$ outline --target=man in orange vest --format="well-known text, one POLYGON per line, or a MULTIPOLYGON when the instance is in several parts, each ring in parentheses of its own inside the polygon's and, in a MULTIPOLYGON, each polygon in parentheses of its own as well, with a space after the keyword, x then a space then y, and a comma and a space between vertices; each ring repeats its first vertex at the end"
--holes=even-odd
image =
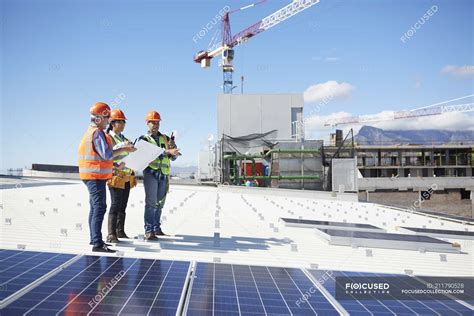
MULTIPOLYGON (((78 151, 80 179, 84 182, 88 189, 89 194, 90 210, 89 216, 90 242, 93 246, 92 251, 97 252, 115 252, 115 250, 109 249, 107 244, 103 242, 101 230, 102 224, 106 210, 106 181, 112 177, 113 157, 121 154, 125 152, 132 152, 136 150, 132 144, 113 151, 112 139, 104 131, 109 122, 111 109, 106 103, 98 102, 90 108, 91 120, 91 124, 81 140, 78 151)), ((122 162, 119 167, 123 166, 122 162)))

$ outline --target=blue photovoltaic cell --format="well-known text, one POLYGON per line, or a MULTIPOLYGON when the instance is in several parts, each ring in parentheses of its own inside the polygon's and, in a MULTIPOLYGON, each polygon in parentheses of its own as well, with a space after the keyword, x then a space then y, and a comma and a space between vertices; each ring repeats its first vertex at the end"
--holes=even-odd
MULTIPOLYGON (((427 315, 473 315, 473 311, 453 300, 437 300, 433 299, 425 300, 388 300, 366 299, 362 300, 354 299, 339 300, 337 301, 352 315, 412 315, 416 314, 427 315)), ((308 270, 314 277, 333 297, 336 297, 336 285, 335 278, 339 276, 352 277, 394 277, 403 275, 389 274, 382 274, 336 271, 314 270, 308 270)))
POLYGON ((56 274, 10 304, 2 310, 5 314, 48 315, 83 314, 96 315, 119 314, 128 315, 132 314, 143 315, 149 314, 154 315, 175 315, 182 295, 185 282, 188 276, 190 263, 188 262, 124 258, 101 256, 83 256, 62 271, 56 274))
POLYGON ((62 265, 74 257, 75 255, 54 253, 11 250, 0 250, 0 300, 3 300, 18 291, 62 265))
POLYGON ((269 315, 273 314, 288 315, 337 315, 338 313, 335 309, 319 290, 315 289, 313 283, 300 269, 290 268, 281 268, 238 265, 206 263, 197 263, 196 269, 187 304, 187 315, 269 315), (308 303, 303 302, 304 293, 312 293, 308 299, 308 303))

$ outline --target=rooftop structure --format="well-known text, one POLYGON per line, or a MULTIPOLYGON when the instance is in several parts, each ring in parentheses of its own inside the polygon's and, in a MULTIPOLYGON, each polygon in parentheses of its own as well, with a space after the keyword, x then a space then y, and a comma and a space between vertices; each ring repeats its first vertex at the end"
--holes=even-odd
MULTIPOLYGON (((278 284, 277 274, 286 273, 295 278, 302 295, 307 288, 319 284, 307 273, 320 271, 350 271, 361 274, 368 273, 428 276, 472 277, 473 240, 459 234, 447 234, 436 237, 423 237, 406 227, 463 232, 473 234, 473 222, 467 219, 453 219, 370 203, 360 203, 356 194, 266 188, 225 186, 214 187, 183 185, 172 185, 163 214, 163 229, 172 236, 160 238, 158 242, 143 242, 143 222, 144 194, 142 184, 132 190, 127 213, 126 231, 133 239, 121 241, 115 248, 120 252, 103 258, 112 258, 109 264, 99 257, 91 257, 87 219, 88 214, 87 191, 82 182, 71 180, 21 179, 4 179, 1 185, 2 199, 1 203, 2 213, 1 245, 3 249, 71 254, 75 256, 70 269, 86 268, 85 263, 111 266, 119 259, 127 277, 122 282, 132 282, 134 273, 144 274, 159 261, 163 270, 175 265, 177 276, 183 274, 177 287, 190 289, 188 294, 180 290, 175 303, 180 312, 191 314, 197 303, 193 303, 192 290, 203 292, 209 271, 215 271, 215 282, 219 281, 221 271, 234 271, 236 285, 245 272, 262 273, 258 267, 275 267, 268 270, 278 284), (387 243, 365 245, 346 240, 345 245, 335 244, 317 233, 315 228, 287 224, 288 219, 318 221, 318 225, 328 225, 347 235, 347 225, 331 223, 348 223, 379 228, 385 236, 398 235, 398 247, 387 243), (143 262, 145 270, 134 271, 137 259, 152 259, 143 262), (429 244, 417 245, 412 242, 420 238, 429 244), (433 239, 437 247, 429 248, 433 239), (345 230, 337 229, 342 225, 345 230), (407 241, 400 237, 407 236, 407 241), (193 273, 195 278, 188 278, 193 273)), ((36 295, 44 281, 47 285, 60 276, 54 272, 38 284, 39 288, 29 287, 6 302, 12 307, 23 303, 21 296, 36 295)), ((343 314, 348 307, 339 306, 334 294, 325 296, 329 301, 328 306, 343 314)), ((465 301, 453 310, 472 310, 465 301)), ((293 302, 286 301, 290 310, 296 309, 297 296, 293 302)), ((99 310, 108 306, 97 303, 99 310)), ((78 306, 86 306, 88 302, 79 302, 78 306)), ((201 311, 209 310, 201 306, 201 311)))

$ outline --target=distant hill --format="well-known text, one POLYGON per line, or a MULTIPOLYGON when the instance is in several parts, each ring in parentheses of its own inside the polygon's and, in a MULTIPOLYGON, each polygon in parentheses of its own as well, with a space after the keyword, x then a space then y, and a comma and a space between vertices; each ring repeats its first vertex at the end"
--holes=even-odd
POLYGON ((425 130, 390 130, 388 131, 369 126, 363 126, 355 137, 356 144, 367 145, 374 145, 407 144, 416 144, 425 145, 432 144, 465 143, 470 144, 474 143, 474 131, 453 131, 429 129, 425 130))
POLYGON ((197 166, 190 166, 186 167, 174 166, 172 164, 171 169, 171 170, 173 174, 188 173, 197 173, 198 169, 197 166))

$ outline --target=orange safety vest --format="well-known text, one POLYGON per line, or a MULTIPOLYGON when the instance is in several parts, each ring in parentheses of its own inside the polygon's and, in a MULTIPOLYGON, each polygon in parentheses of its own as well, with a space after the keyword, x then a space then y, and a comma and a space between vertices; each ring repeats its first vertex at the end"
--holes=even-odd
MULTIPOLYGON (((78 149, 79 163, 79 174, 81 180, 106 180, 112 178, 112 174, 113 160, 103 160, 95 151, 93 147, 93 136, 95 131, 101 131, 96 127, 90 126, 82 138, 78 149)), ((104 133, 109 149, 113 148, 112 141, 108 134, 104 133)))

